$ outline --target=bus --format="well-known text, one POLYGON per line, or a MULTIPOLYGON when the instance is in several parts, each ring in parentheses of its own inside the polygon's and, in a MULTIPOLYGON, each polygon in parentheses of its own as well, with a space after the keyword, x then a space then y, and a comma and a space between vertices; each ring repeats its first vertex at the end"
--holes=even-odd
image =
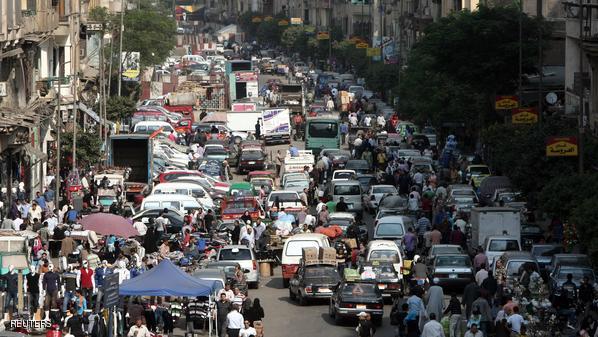
POLYGON ((306 125, 306 144, 305 146, 306 150, 311 150, 317 156, 322 149, 327 148, 340 148, 340 119, 332 116, 307 118, 306 125))

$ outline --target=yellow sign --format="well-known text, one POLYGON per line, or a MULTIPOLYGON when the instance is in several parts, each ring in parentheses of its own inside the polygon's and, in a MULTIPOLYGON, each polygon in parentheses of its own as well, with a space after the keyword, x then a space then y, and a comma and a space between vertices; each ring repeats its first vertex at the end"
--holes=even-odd
POLYGON ((268 21, 267 22, 272 20, 274 18, 271 16, 266 16, 264 19, 264 21, 268 21))
POLYGON ((330 38, 329 32, 323 31, 319 32, 318 32, 317 36, 317 40, 329 40, 330 38))
POLYGON ((355 44, 362 42, 365 42, 359 37, 355 36, 349 39, 349 41, 350 43, 355 44))
POLYGON ((381 56, 381 52, 380 48, 367 48, 366 55, 369 57, 381 56))
POLYGON ((495 101, 495 109, 498 110, 505 110, 514 109, 518 108, 519 105, 517 96, 496 96, 495 101))
POLYGON ((284 20, 280 20, 278 23, 279 26, 287 26, 289 25, 289 21, 282 19, 284 20))
POLYGON ((291 22, 290 20, 291 25, 300 25, 304 22, 302 22, 302 18, 291 18, 291 22))
POLYGON ((356 48, 361 49, 366 49, 370 46, 366 43, 362 42, 356 44, 356 48))
POLYGON ((252 20, 253 23, 258 23, 262 22, 262 18, 260 17, 253 17, 252 20))
POLYGON ((546 155, 549 157, 559 157, 578 156, 578 143, 576 137, 548 137, 546 144, 546 155))
POLYGON ((512 124, 534 124, 538 122, 538 114, 535 108, 521 108, 517 109, 512 109, 512 124))
POLYGON ((304 26, 304 28, 305 32, 312 33, 316 32, 315 31, 315 27, 313 26, 304 26))

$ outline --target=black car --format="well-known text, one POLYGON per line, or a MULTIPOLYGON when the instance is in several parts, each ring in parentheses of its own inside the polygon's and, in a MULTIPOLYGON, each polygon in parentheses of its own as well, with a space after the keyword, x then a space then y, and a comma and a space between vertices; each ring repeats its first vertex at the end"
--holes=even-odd
POLYGON ((354 282, 342 281, 337 290, 330 299, 329 310, 329 314, 335 321, 338 325, 344 318, 349 318, 356 319, 358 313, 363 312, 369 313, 372 317, 372 320, 375 325, 381 325, 382 322, 384 302, 381 291, 378 288, 376 283, 372 282, 354 282))
POLYGON ((306 305, 309 299, 324 298, 330 298, 338 286, 341 279, 336 266, 319 264, 314 265, 300 266, 293 278, 289 281, 289 295, 292 300, 297 300, 301 306, 306 305))
POLYGON ((361 174, 366 174, 370 172, 371 172, 371 167, 367 161, 366 160, 358 159, 350 159, 352 160, 348 160, 345 166, 346 171, 347 170, 354 170, 356 173, 361 174))
MULTIPOLYGON (((166 230, 167 233, 180 233, 184 224, 184 218, 182 214, 175 210, 170 209, 164 215, 169 221, 166 230)), ((159 217, 160 213, 164 210, 160 209, 149 209, 136 214, 132 218, 133 222, 141 221, 149 228, 151 228, 150 219, 154 220, 159 217)))
POLYGON ((264 170, 266 166, 265 163, 265 156, 263 152, 258 150, 250 149, 242 150, 239 160, 238 169, 238 173, 242 174, 246 172, 253 171, 264 170))
POLYGON ((524 250, 530 250, 533 245, 540 242, 544 239, 544 235, 545 231, 539 226, 534 224, 523 224, 521 227, 521 237, 520 241, 524 250))
POLYGON ((397 270, 395 270, 393 263, 389 262, 375 261, 367 262, 360 265, 359 272, 362 273, 366 267, 371 267, 376 276, 375 281, 378 288, 382 293, 383 296, 388 296, 395 297, 401 295, 403 292, 404 286, 402 281, 399 277, 397 270))

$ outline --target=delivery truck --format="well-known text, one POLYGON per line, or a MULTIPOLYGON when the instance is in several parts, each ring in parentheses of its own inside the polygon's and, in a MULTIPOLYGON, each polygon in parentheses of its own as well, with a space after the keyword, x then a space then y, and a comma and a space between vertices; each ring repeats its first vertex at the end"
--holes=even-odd
MULTIPOLYGON (((521 222, 519 210, 507 207, 480 207, 471 209, 470 226, 471 224, 471 241, 470 248, 475 249, 480 246, 492 246, 491 242, 487 241, 491 238, 502 237, 515 240, 519 242, 521 231, 521 222)), ((491 250, 496 250, 489 247, 484 247, 487 252, 486 254, 491 261, 489 254, 491 250)), ((513 240, 501 240, 508 243, 513 240)), ((512 250, 519 250, 520 249, 510 249, 512 250)))
POLYGON ((137 203, 140 202, 143 195, 149 193, 149 189, 152 181, 152 169, 153 147, 150 135, 138 134, 123 134, 119 135, 114 135, 110 137, 109 161, 109 165, 113 167, 126 167, 131 169, 128 179, 124 184, 126 199, 131 202, 137 203))
POLYGON ((266 145, 276 143, 290 143, 290 113, 288 109, 267 109, 262 112, 261 122, 262 124, 261 132, 263 135, 266 145))

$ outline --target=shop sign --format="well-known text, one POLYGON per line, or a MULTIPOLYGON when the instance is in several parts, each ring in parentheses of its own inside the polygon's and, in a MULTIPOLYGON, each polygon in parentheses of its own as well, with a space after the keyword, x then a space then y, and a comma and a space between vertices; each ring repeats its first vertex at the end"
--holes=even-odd
POLYGON ((356 48, 361 49, 366 49, 370 46, 366 43, 362 42, 356 44, 356 48))
POLYGON ((252 20, 253 23, 258 23, 262 22, 262 18, 260 17, 253 17, 252 20))
POLYGON ((563 157, 578 156, 578 143, 576 137, 549 137, 546 142, 546 155, 549 157, 563 157))
POLYGON ((290 20, 291 25, 301 25, 303 23, 302 18, 291 18, 291 22, 290 20))
POLYGON ((512 124, 534 124, 538 122, 538 114, 536 109, 532 107, 526 108, 518 108, 512 110, 512 124))
POLYGON ((381 55, 381 53, 380 48, 367 48, 366 55, 369 57, 376 57, 381 55))
POLYGON ((329 40, 330 38, 329 32, 325 31, 322 31, 317 33, 317 40, 329 40))
POLYGON ((235 80, 238 82, 245 82, 258 81, 258 75, 254 72, 239 72, 235 73, 235 80))
POLYGON ((289 25, 289 21, 287 20, 283 20, 285 19, 281 20, 278 23, 279 26, 287 26, 289 25))
POLYGON ((496 96, 495 101, 495 109, 498 110, 505 110, 514 109, 518 108, 519 105, 517 96, 511 95, 506 96, 502 95, 500 96, 496 96))

